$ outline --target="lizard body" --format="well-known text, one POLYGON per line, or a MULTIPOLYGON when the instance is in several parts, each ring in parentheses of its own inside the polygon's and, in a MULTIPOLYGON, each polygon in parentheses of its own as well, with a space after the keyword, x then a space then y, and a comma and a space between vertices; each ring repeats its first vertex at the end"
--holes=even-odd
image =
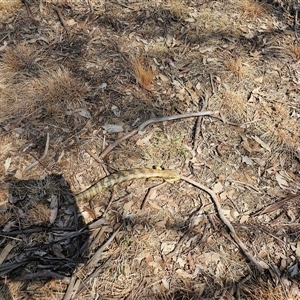
POLYGON ((167 182, 172 182, 176 181, 180 179, 180 175, 176 172, 172 170, 151 169, 147 168, 137 168, 133 169, 116 172, 102 179, 87 189, 80 193, 75 196, 75 201, 77 202, 90 199, 105 189, 113 186, 120 183, 131 180, 135 179, 148 178, 155 178, 162 179, 167 182))

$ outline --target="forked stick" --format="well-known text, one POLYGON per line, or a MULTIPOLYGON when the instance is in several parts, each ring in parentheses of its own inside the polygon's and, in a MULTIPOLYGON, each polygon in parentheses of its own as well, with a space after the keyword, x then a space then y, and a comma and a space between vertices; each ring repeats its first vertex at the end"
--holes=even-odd
POLYGON ((246 257, 253 263, 260 273, 264 273, 264 269, 260 263, 255 259, 253 255, 250 254, 245 245, 239 238, 236 233, 234 228, 228 219, 224 216, 223 212, 216 195, 212 190, 205 186, 195 181, 194 180, 184 176, 181 176, 181 179, 201 189, 209 194, 216 208, 219 217, 229 230, 230 234, 233 239, 238 245, 246 257))

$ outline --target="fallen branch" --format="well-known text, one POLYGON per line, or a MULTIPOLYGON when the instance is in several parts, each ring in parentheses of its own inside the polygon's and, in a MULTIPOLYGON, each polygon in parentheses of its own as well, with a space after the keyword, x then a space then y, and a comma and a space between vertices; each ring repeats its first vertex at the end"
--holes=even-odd
POLYGON ((239 238, 236 233, 234 228, 230 222, 224 215, 220 204, 215 193, 210 189, 203 185, 195 181, 194 180, 184 176, 181 176, 181 179, 201 189, 209 194, 216 208, 219 217, 229 230, 230 234, 233 239, 238 245, 242 251, 245 256, 253 263, 260 273, 264 273, 264 269, 258 261, 250 254, 245 245, 239 238))

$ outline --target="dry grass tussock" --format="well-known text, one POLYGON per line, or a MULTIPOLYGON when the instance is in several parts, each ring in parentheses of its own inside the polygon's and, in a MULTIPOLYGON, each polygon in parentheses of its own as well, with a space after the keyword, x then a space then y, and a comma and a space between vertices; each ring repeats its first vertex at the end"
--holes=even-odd
POLYGON ((188 7, 185 1, 186 0, 164 0, 161 5, 162 9, 170 13, 172 17, 178 19, 178 20, 183 18, 187 16, 189 11, 188 7))
POLYGON ((131 62, 134 74, 135 77, 137 82, 139 83, 142 88, 149 89, 151 85, 153 79, 155 75, 154 71, 144 63, 145 61, 145 59, 139 58, 133 58, 131 62))
POLYGON ((222 105, 221 109, 227 112, 228 117, 233 120, 240 123, 245 122, 246 118, 247 108, 246 110, 247 100, 246 95, 230 91, 225 91, 221 101, 222 105))
POLYGON ((239 57, 235 57, 237 58, 229 58, 225 63, 226 67, 234 74, 239 78, 244 77, 247 75, 247 67, 243 64, 243 60, 239 57))
POLYGON ((2 86, 3 95, 0 104, 0 115, 3 120, 13 119, 17 121, 43 119, 50 125, 58 125, 63 128, 67 125, 73 127, 77 125, 74 122, 84 117, 89 117, 89 113, 83 100, 86 96, 89 90, 88 85, 75 78, 65 67, 59 67, 55 70, 38 71, 38 75, 25 81, 21 81, 20 74, 25 75, 29 72, 36 74, 38 67, 32 67, 30 55, 25 54, 25 60, 12 62, 15 52, 8 51, 9 54, 4 57, 4 61, 2 65, 3 74, 6 74, 8 79, 2 86))
POLYGON ((53 116, 54 119, 59 118, 63 118, 68 115, 76 115, 76 109, 83 108, 84 104, 83 101, 88 91, 88 85, 80 82, 80 80, 76 78, 65 68, 58 68, 57 70, 43 73, 40 77, 32 83, 31 90, 33 97, 37 100, 38 104, 45 108, 47 116, 53 116))
POLYGON ((292 111, 288 108, 279 103, 274 103, 272 106, 266 103, 262 103, 261 109, 262 115, 261 113, 262 121, 258 125, 262 130, 268 134, 270 139, 282 149, 289 152, 294 152, 300 147, 298 142, 300 138, 299 126, 299 122, 295 118, 291 117, 292 111))
POLYGON ((238 1, 238 4, 242 10, 242 13, 248 16, 253 19, 265 16, 268 12, 269 7, 262 1, 252 0, 242 0, 238 1))
POLYGON ((39 61, 40 61, 46 58, 42 57, 39 52, 36 48, 26 43, 21 43, 16 45, 7 47, 5 52, 4 52, 0 66, 1 73, 2 73, 4 78, 8 79, 12 77, 18 77, 14 80, 19 81, 25 77, 30 77, 38 75, 41 68, 39 61))

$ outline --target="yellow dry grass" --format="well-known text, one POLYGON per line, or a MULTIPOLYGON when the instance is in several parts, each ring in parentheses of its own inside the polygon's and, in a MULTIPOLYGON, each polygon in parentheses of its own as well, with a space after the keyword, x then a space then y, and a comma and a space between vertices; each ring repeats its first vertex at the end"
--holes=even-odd
POLYGON ((69 113, 75 113, 74 109, 82 107, 82 102, 88 90, 88 86, 80 82, 78 79, 74 78, 66 68, 57 68, 59 69, 48 72, 43 73, 38 79, 34 81, 32 85, 31 90, 35 99, 39 99, 38 102, 45 107, 47 115, 55 116, 55 118, 63 117, 69 113))
POLYGON ((46 207, 44 203, 39 203, 29 211, 28 216, 27 216, 30 221, 32 225, 37 224, 44 224, 49 220, 51 212, 49 208, 46 207))

